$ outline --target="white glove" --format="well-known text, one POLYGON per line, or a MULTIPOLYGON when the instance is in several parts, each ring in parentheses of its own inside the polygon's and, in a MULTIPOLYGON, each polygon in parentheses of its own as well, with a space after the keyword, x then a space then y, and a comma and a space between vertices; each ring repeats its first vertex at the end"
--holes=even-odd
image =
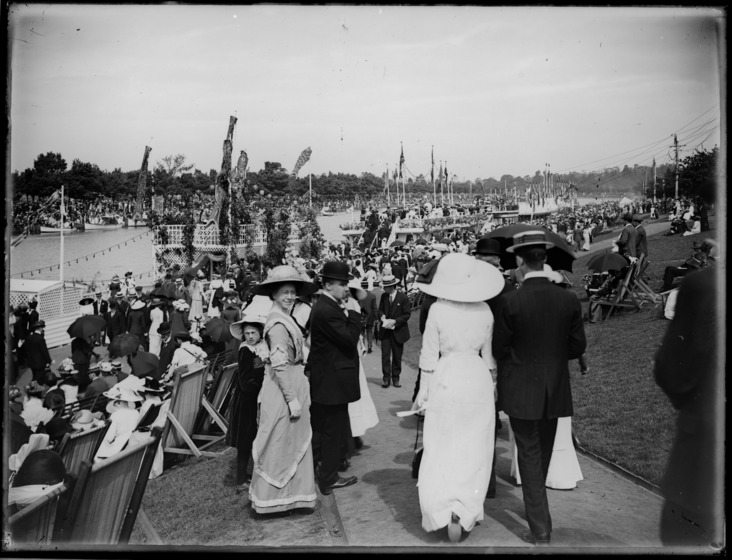
POLYGON ((431 380, 432 376, 432 372, 428 372, 422 371, 420 378, 420 388, 414 403, 417 409, 421 410, 425 409, 429 394, 429 387, 431 380))
POLYGON ((290 410, 290 418, 299 418, 301 414, 301 405, 296 398, 291 401, 287 403, 290 410))

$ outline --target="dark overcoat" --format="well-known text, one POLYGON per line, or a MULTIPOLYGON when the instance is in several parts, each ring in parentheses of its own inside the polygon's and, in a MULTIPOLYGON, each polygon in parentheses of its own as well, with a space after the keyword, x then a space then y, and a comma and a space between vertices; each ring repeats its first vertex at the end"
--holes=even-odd
POLYGON ((522 288, 503 295, 493 334, 492 348, 498 367, 498 397, 497 408, 504 411, 509 417, 528 420, 537 420, 543 417, 545 401, 548 419, 571 416, 573 412, 568 362, 581 356, 587 348, 581 306, 575 294, 558 286, 545 277, 532 277, 524 280, 522 288))
POLYGON ((350 403, 360 399, 358 342, 361 330, 361 313, 349 310, 347 316, 337 302, 325 294, 319 297, 312 310, 310 318, 311 345, 308 360, 310 368, 310 389, 312 402, 327 405, 350 403))

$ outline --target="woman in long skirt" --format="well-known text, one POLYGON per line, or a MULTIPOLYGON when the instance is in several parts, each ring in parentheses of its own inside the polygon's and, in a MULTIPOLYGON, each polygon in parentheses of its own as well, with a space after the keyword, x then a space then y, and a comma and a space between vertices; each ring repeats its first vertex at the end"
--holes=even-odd
POLYGON ((486 301, 499 293, 505 284, 500 271, 491 265, 460 253, 443 256, 430 284, 416 284, 422 291, 438 298, 430 309, 424 334, 420 359, 421 383, 414 407, 425 411, 423 442, 424 449, 419 474, 418 487, 423 527, 427 532, 447 528, 451 542, 459 541, 462 531, 471 531, 477 522, 483 520, 483 508, 491 474, 495 432, 495 401, 494 380, 496 364, 491 351, 493 315, 486 301))
POLYGON ((314 508, 317 500, 312 451, 312 431, 310 421, 310 391, 308 381, 304 373, 303 356, 304 339, 301 330, 289 314, 297 296, 315 292, 316 285, 303 279, 294 267, 283 265, 270 270, 267 280, 253 289, 255 294, 268 295, 274 301, 263 331, 269 350, 269 362, 265 367, 265 374, 258 400, 259 409, 257 434, 252 447, 254 466, 249 495, 253 507, 257 513, 264 514, 300 508, 314 508))
POLYGON ((268 347, 262 336, 266 316, 246 315, 242 321, 232 324, 230 329, 235 339, 241 340, 238 353, 238 367, 234 383, 229 428, 227 435, 229 445, 237 448, 237 478, 238 492, 248 488, 249 477, 248 468, 252 447, 257 431, 257 399, 262 386, 265 370, 264 359, 268 358, 268 347))

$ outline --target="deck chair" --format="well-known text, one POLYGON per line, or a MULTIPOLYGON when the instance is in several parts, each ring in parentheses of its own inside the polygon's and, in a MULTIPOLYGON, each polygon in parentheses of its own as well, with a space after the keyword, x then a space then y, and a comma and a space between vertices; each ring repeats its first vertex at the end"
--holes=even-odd
POLYGON ((58 452, 62 459, 66 468, 67 472, 78 475, 82 463, 85 459, 91 463, 107 431, 109 426, 107 422, 102 426, 96 427, 92 429, 74 434, 66 433, 61 441, 59 445, 58 452))
POLYGON ((207 434, 214 423, 223 430, 224 435, 218 437, 219 440, 223 439, 228 429, 227 411, 234 385, 234 381, 238 368, 238 364, 230 364, 225 366, 215 375, 214 382, 202 399, 202 405, 199 415, 199 420, 196 433, 207 434))
MULTIPOLYGON (((168 418, 162 436, 163 451, 167 453, 174 453, 188 455, 215 457, 219 455, 205 449, 220 440, 220 436, 211 436, 195 433, 195 423, 203 402, 204 390, 206 378, 211 367, 210 363, 197 363, 189 365, 185 371, 179 370, 175 371, 174 384, 167 413, 168 418), (193 439, 208 440, 208 443, 198 446, 193 439)), ((213 420, 218 423, 219 419, 214 413, 207 409, 213 420)))
POLYGON ((87 409, 93 411, 102 410, 104 406, 109 399, 105 396, 101 394, 79 399, 75 402, 67 403, 62 410, 61 417, 69 420, 78 410, 87 409))
POLYGON ((115 545, 122 542, 122 537, 128 538, 138 512, 143 492, 146 487, 160 432, 153 432, 145 439, 94 465, 88 460, 83 461, 75 488, 69 505, 67 517, 64 521, 65 540, 72 544, 97 545, 115 545))
POLYGON ((633 278, 629 281, 629 287, 637 298, 642 301, 647 301, 657 305, 662 302, 661 296, 653 291, 648 285, 645 280, 645 273, 650 262, 645 254, 641 254, 636 264, 636 271, 633 278))
POLYGON ((596 300, 590 300, 590 316, 592 316, 593 310, 593 303, 603 308, 609 307, 608 311, 602 320, 607 320, 612 314, 615 309, 620 308, 634 309, 637 311, 641 309, 642 302, 635 294, 629 285, 635 274, 637 269, 637 262, 629 265, 625 275, 619 282, 617 287, 612 294, 604 298, 596 300))
POLYGON ((50 546, 55 536, 54 530, 57 518, 63 518, 66 513, 58 508, 61 497, 69 491, 69 486, 64 484, 52 492, 39 498, 21 510, 9 517, 8 522, 10 529, 11 549, 21 549, 32 546, 36 551, 40 548, 50 546))

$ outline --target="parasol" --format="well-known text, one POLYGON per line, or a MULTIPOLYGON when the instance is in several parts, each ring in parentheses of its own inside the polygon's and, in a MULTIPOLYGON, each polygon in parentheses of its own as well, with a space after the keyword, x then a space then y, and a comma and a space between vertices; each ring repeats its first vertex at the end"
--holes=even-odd
POLYGON ((230 330, 231 322, 225 320, 219 317, 213 317, 205 325, 206 334, 215 342, 227 342, 231 341, 233 337, 230 330))
POLYGON ((405 242, 401 240, 394 240, 390 245, 390 247, 401 247, 405 245, 405 242))
POLYGON ((611 251, 608 251, 603 253, 595 255, 588 261, 587 266, 588 270, 595 272, 619 271, 629 265, 626 259, 619 254, 611 251))
POLYGON ((135 355, 130 357, 131 371, 132 375, 141 378, 148 376, 157 377, 159 365, 159 359, 155 354, 141 350, 135 355))
POLYGON ((517 223, 500 227, 485 235, 484 239, 489 238, 498 240, 501 246, 501 250, 502 254, 500 260, 501 266, 505 269, 513 269, 517 267, 515 255, 506 251, 513 243, 513 237, 517 234, 532 231, 543 231, 547 239, 555 246, 547 250, 547 259, 546 263, 555 270, 564 270, 572 273, 573 262, 576 258, 572 249, 560 235, 539 226, 522 223, 517 223))
POLYGON ((137 336, 128 333, 124 333, 114 337, 108 348, 110 358, 116 358, 126 356, 138 352, 140 345, 140 341, 137 336))
POLYGON ((426 245, 429 243, 423 238, 419 238, 416 242, 417 245, 426 245))
POLYGON ((85 339, 100 333, 105 328, 107 323, 101 316, 95 315, 85 315, 78 318, 68 327, 67 332, 71 338, 81 338, 85 339))

